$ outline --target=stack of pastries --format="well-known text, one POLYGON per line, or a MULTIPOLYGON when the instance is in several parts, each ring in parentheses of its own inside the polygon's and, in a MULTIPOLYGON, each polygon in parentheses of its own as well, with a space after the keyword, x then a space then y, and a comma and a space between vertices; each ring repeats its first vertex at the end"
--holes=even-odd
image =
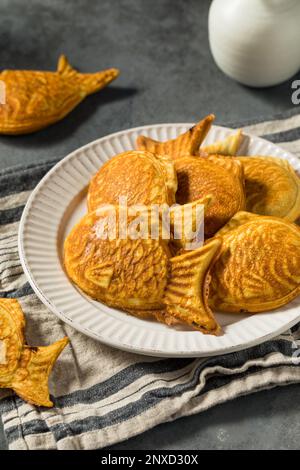
POLYGON ((103 165, 90 182, 88 193, 88 212, 67 237, 64 247, 65 268, 71 280, 83 291, 94 299, 139 317, 153 319, 169 325, 183 323, 206 334, 220 335, 221 329, 213 312, 220 311, 233 313, 269 311, 288 303, 300 293, 300 228, 294 223, 300 216, 300 179, 287 161, 268 156, 237 156, 243 139, 241 130, 224 140, 207 146, 202 145, 215 117, 209 115, 188 131, 173 140, 159 142, 144 136, 138 136, 137 149, 117 155, 103 165), (159 217, 157 237, 119 237, 119 229, 124 222, 122 214, 126 211, 126 231, 127 236, 134 222, 130 207, 139 204, 146 206, 142 216, 150 221, 153 205, 171 206, 170 215, 171 237, 163 237, 163 222, 159 217), (194 230, 179 237, 174 236, 175 221, 186 224, 185 208, 189 208, 191 227, 199 211, 204 209, 204 244, 194 249, 187 249, 195 235, 194 230), (118 235, 104 238, 97 234, 114 217, 118 235), (126 198, 127 207, 120 204, 122 197, 126 198))

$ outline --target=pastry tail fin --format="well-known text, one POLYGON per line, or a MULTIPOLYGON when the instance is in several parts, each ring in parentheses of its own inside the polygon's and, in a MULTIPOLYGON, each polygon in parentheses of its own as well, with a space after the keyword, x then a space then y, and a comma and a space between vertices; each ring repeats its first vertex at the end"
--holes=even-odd
POLYGON ((227 156, 236 156, 241 145, 243 138, 242 130, 238 130, 234 135, 229 135, 225 140, 216 142, 207 146, 203 147, 201 150, 206 153, 211 154, 215 154, 227 156))
POLYGON ((221 239, 215 238, 204 246, 194 251, 186 252, 183 254, 170 259, 171 273, 169 282, 166 289, 163 301, 166 306, 166 313, 204 333, 216 335, 220 333, 221 329, 214 317, 213 313, 208 305, 208 300, 210 277, 209 272, 212 265, 217 258, 221 247, 221 239))
POLYGON ((96 73, 88 74, 78 74, 81 83, 81 87, 84 93, 88 95, 96 92, 100 90, 117 78, 119 74, 119 70, 115 68, 110 68, 112 69, 107 69, 96 73))
POLYGON ((69 341, 67 336, 51 345, 40 347, 35 347, 25 346, 22 352, 19 366, 13 378, 11 388, 22 398, 30 403, 39 406, 52 407, 53 404, 49 397, 48 380, 50 374, 57 358, 69 341))
POLYGON ((182 141, 181 144, 184 148, 185 146, 189 147, 189 153, 192 155, 197 155, 200 146, 207 135, 210 129, 215 118, 214 114, 210 114, 190 129, 184 134, 181 135, 176 141, 182 141))
POLYGON ((88 95, 97 92, 103 88, 116 78, 120 73, 118 69, 113 68, 104 70, 99 72, 93 73, 88 74, 80 73, 72 67, 65 56, 61 55, 59 58, 57 68, 57 72, 62 75, 69 77, 76 77, 80 84, 82 90, 85 95, 88 95))
MULTIPOLYGON (((163 145, 163 143, 161 143, 150 138, 142 135, 141 135, 137 137, 136 144, 138 150, 153 152, 154 154, 156 153, 156 149, 163 145)), ((163 154, 165 153, 162 149, 161 153, 163 154)))
POLYGON ((138 150, 147 150, 154 153, 169 154, 174 160, 185 155, 197 155, 201 144, 209 131, 214 120, 215 116, 211 114, 202 120, 186 132, 180 135, 176 138, 165 142, 159 142, 145 136, 138 136, 136 143, 138 150))

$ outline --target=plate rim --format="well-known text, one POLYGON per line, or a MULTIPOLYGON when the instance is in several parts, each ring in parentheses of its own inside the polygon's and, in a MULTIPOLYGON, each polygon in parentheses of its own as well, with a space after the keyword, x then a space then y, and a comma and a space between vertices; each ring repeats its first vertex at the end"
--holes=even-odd
MULTIPOLYGON (((281 326, 276 328, 271 332, 240 344, 217 348, 211 351, 202 351, 198 350, 190 351, 163 351, 150 348, 138 348, 122 342, 102 336, 74 321, 64 314, 50 301, 37 284, 34 276, 27 261, 24 245, 24 231, 26 220, 30 213, 31 205, 40 189, 52 175, 56 171, 69 160, 75 157, 77 153, 83 152, 87 149, 98 144, 105 140, 114 138, 127 133, 141 132, 146 129, 150 129, 180 127, 192 127, 195 123, 163 123, 159 124, 150 124, 126 129, 105 135, 86 144, 76 149, 69 153, 55 164, 43 177, 33 190, 28 199, 25 206, 19 223, 18 236, 18 251, 22 267, 27 278, 34 292, 46 307, 60 319, 82 333, 108 346, 120 349, 127 352, 156 357, 208 357, 227 354, 234 352, 251 348, 277 336, 284 332, 300 321, 300 313, 293 319, 281 326)), ((292 153, 269 141, 260 137, 244 132, 244 136, 260 141, 264 143, 273 145, 293 159, 298 159, 292 153)), ((226 130, 231 132, 235 130, 229 127, 217 125, 213 125, 213 128, 226 130)))

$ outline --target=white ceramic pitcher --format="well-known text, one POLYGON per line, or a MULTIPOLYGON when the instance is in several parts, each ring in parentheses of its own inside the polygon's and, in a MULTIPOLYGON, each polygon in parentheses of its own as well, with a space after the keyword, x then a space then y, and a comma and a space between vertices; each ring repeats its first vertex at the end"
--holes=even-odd
POLYGON ((217 64, 223 72, 232 78, 244 84, 256 87, 276 85, 292 77, 300 68, 300 0, 213 0, 209 14, 209 38, 212 54, 217 64))

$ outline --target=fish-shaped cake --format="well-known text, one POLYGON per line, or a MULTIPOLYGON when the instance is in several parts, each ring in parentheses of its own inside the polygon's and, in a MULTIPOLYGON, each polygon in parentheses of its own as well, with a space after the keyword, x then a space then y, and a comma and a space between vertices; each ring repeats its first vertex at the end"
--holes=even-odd
POLYGON ((57 358, 68 342, 68 338, 64 338, 49 346, 37 347, 28 346, 25 342, 24 332, 25 324, 25 318, 22 310, 17 300, 13 299, 0 299, 0 388, 9 388, 26 401, 35 405, 49 407, 54 406, 49 396, 48 383, 48 378, 57 358))
POLYGON ((24 70, 5 70, 0 73, 0 80, 5 84, 5 104, 0 105, 0 134, 27 134, 44 128, 62 119, 76 107, 85 97, 102 89, 119 75, 119 71, 113 68, 94 73, 86 74, 77 72, 68 62, 64 55, 59 58, 57 72, 24 70))
MULTIPOLYGON (((127 212, 126 233, 120 236, 121 214, 122 207, 105 206, 84 216, 67 237, 64 246, 64 262, 67 273, 73 282, 91 297, 112 307, 118 308, 140 317, 151 317, 165 323, 176 321, 183 322, 204 333, 217 334, 221 331, 208 305, 209 270, 218 253, 221 243, 217 238, 210 243, 193 251, 188 251, 173 258, 169 246, 170 238, 163 236, 162 226, 161 222, 156 237, 150 232, 143 235, 144 239, 134 234, 137 227, 136 217, 127 212), (115 230, 110 231, 109 224, 111 220, 115 222, 115 230)), ((145 219, 151 226, 150 210, 146 210, 142 213, 145 219)))
POLYGON ((209 144, 200 148, 200 155, 205 154, 219 155, 228 156, 236 156, 238 152, 241 145, 243 138, 242 130, 238 130, 235 134, 229 135, 226 139, 209 144))
POLYGON ((176 159, 182 156, 191 155, 197 155, 201 144, 205 138, 210 129, 215 117, 214 115, 209 115, 186 132, 178 136, 177 138, 163 142, 157 141, 145 136, 139 136, 136 141, 137 149, 140 150, 144 150, 161 155, 168 155, 175 160, 176 159))
POLYGON ((114 157, 105 163, 95 175, 90 182, 87 199, 89 212, 106 203, 119 205, 120 201, 120 197, 126 198, 127 205, 143 204, 148 206, 154 204, 166 204, 171 205, 175 203, 175 195, 177 188, 177 179, 173 160, 167 156, 161 156, 145 151, 128 151, 114 157))
POLYGON ((288 161, 276 157, 258 156, 242 156, 237 158, 243 164, 245 178, 246 198, 246 207, 247 211, 259 214, 280 217, 292 222, 296 220, 300 217, 300 179, 288 161))
POLYGON ((235 158, 217 156, 201 157, 186 156, 180 158, 175 161, 175 168, 177 173, 178 185, 178 189, 176 195, 176 201, 180 204, 185 204, 202 198, 208 195, 212 195, 212 200, 205 214, 205 222, 204 231, 207 238, 212 236, 237 212, 245 209, 245 196, 244 181, 242 165, 235 158))
POLYGON ((222 238, 222 245, 220 255, 211 270, 212 282, 211 280, 209 303, 212 308, 226 312, 260 312, 272 310, 285 305, 300 294, 300 228, 296 225, 279 218, 268 216, 261 216, 245 212, 238 212, 228 224, 219 231, 217 235, 222 238))

